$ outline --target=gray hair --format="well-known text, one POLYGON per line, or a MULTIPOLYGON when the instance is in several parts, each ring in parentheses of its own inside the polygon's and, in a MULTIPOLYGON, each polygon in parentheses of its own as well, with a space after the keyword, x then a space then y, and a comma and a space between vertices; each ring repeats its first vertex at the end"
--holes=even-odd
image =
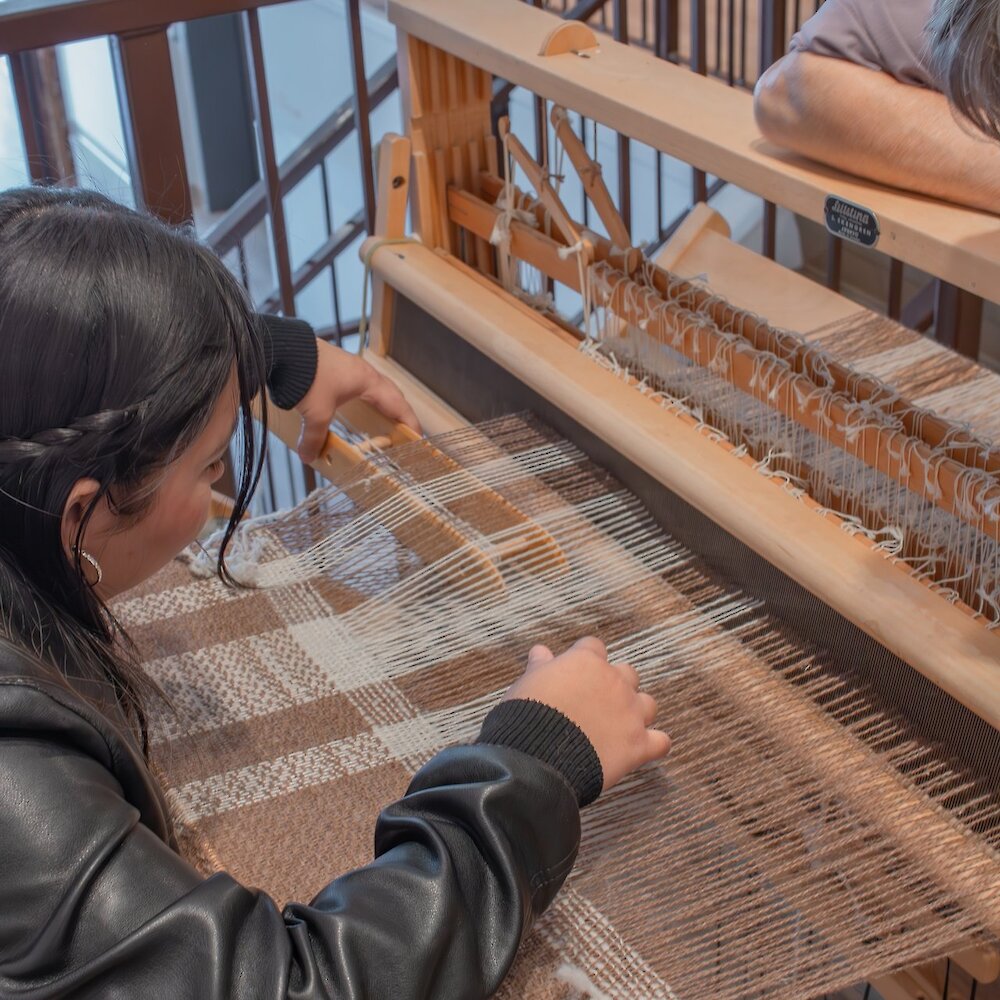
POLYGON ((1000 0, 936 0, 927 29, 934 67, 942 89, 958 112, 989 137, 1000 141, 1000 0))

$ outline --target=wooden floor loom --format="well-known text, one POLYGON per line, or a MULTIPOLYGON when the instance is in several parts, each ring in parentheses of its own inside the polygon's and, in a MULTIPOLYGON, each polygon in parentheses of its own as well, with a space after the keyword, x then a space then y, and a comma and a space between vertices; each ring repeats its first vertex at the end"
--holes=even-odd
POLYGON ((614 656, 631 660, 660 702, 676 746, 668 760, 633 777, 585 813, 582 857, 561 898, 528 941, 501 995, 508 997, 676 998, 814 997, 871 977, 886 999, 942 996, 942 956, 984 983, 1000 973, 1000 456, 1000 378, 731 243, 721 217, 699 205, 654 262, 634 247, 594 163, 571 126, 573 112, 615 127, 808 216, 822 216, 824 194, 873 210, 891 253, 982 293, 1000 288, 1000 222, 772 158, 751 129, 748 98, 513 0, 389 0, 397 27, 409 138, 387 137, 380 150, 378 231, 362 251, 375 279, 368 359, 399 382, 434 437, 423 442, 357 408, 344 414, 317 468, 335 481, 290 513, 243 527, 230 562, 249 589, 234 592, 209 579, 211 559, 175 568, 118 609, 179 711, 162 719, 156 751, 190 854, 208 869, 224 867, 286 899, 315 893, 338 867, 365 863, 372 815, 438 747, 474 735, 479 718, 516 674, 532 641, 569 642, 582 630, 604 635, 614 656), (551 101, 552 126, 601 220, 602 234, 579 225, 560 200, 554 173, 534 163, 504 122, 494 137, 489 111, 494 73, 551 101), (569 323, 552 309, 553 281, 579 292, 584 322, 569 323), (408 197, 419 242, 403 232, 408 197))

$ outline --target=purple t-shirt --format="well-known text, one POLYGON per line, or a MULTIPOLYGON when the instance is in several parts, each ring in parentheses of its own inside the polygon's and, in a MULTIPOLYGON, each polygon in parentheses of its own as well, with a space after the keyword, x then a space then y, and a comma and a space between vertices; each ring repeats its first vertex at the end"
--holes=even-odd
POLYGON ((817 13, 805 23, 791 41, 790 49, 839 58, 888 73, 901 82, 938 89, 930 65, 925 29, 931 14, 934 0, 827 0, 817 13))

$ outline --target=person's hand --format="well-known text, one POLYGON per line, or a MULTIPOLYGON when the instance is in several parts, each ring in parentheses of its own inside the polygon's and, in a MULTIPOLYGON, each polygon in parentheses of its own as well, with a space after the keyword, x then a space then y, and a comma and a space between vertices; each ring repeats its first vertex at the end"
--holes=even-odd
POLYGON ((603 791, 609 789, 629 773, 645 763, 665 756, 670 748, 670 738, 665 732, 652 728, 657 712, 656 703, 650 695, 639 691, 639 676, 630 664, 609 664, 603 642, 590 636, 580 640, 561 656, 555 656, 546 646, 536 645, 530 650, 526 671, 506 692, 503 700, 526 699, 538 701, 558 710, 576 724, 590 740, 601 762, 604 776, 603 791))
POLYGON ((379 373, 365 360, 340 348, 319 340, 316 376, 310 389, 295 408, 304 420, 297 452, 304 463, 309 463, 317 458, 326 440, 330 424, 337 409, 349 401, 358 398, 372 405, 387 418, 404 423, 419 433, 421 429, 416 416, 398 388, 387 378, 379 373))

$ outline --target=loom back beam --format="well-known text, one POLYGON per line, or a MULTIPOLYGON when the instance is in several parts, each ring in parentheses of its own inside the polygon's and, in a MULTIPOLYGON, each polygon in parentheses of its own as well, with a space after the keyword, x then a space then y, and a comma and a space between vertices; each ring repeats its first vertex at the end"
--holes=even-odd
MULTIPOLYGON (((753 122, 752 95, 658 59, 651 53, 601 37, 599 50, 541 56, 542 42, 560 23, 558 16, 513 0, 388 0, 388 16, 401 32, 411 65, 416 51, 424 61, 435 62, 427 53, 436 50, 531 91, 566 108, 722 178, 820 224, 824 223, 826 198, 831 195, 872 211, 881 229, 876 246, 892 256, 988 299, 1000 294, 1000 217, 940 203, 836 174, 779 151, 766 142, 753 122)), ((446 94, 440 86, 413 111, 415 126, 446 110, 446 94)), ((442 221, 447 179, 441 178, 433 201, 442 221)))
POLYGON ((989 631, 963 609, 949 603, 875 549, 847 538, 837 517, 817 513, 816 505, 793 497, 778 484, 761 476, 747 459, 738 458, 699 431, 693 419, 663 409, 610 372, 601 369, 562 338, 538 333, 520 310, 467 276, 439 253, 422 246, 410 245, 376 253, 371 261, 377 274, 389 285, 704 514, 996 728, 1000 728, 1000 635, 989 631))
MULTIPOLYGON (((760 350, 770 352, 789 362, 797 372, 809 370, 811 349, 799 338, 788 336, 760 316, 771 315, 770 309, 743 309, 714 292, 679 278, 671 269, 647 262, 642 274, 666 300, 683 300, 689 310, 705 309, 722 331, 738 331, 760 350)), ((851 371, 829 356, 824 358, 825 370, 832 379, 832 388, 859 401, 876 400, 890 413, 899 416, 907 433, 918 436, 933 449, 948 440, 950 458, 969 467, 1000 474, 1000 453, 982 448, 966 431, 933 414, 922 412, 901 396, 883 400, 885 386, 869 376, 851 371)), ((545 208, 514 188, 516 205, 534 212, 542 233, 517 221, 513 224, 518 248, 527 256, 523 258, 558 280, 577 281, 551 241, 542 237, 546 229, 545 208)), ((725 241, 715 240, 711 273, 742 270, 757 290, 760 284, 784 284, 792 278, 787 269, 731 243, 725 222, 717 214, 714 219, 725 231, 725 241)), ((485 173, 480 181, 484 196, 495 204, 484 205, 484 199, 453 187, 449 189, 449 211, 457 224, 478 230, 494 224, 499 212, 496 205, 504 184, 503 179, 485 173)), ((632 277, 637 269, 630 254, 600 235, 586 232, 598 260, 632 277)), ((816 324, 816 285, 807 281, 811 323, 816 324)), ((829 295, 840 304, 835 316, 842 319, 854 312, 857 307, 842 308, 846 301, 834 292, 829 295)), ((801 321, 787 324, 789 329, 804 329, 810 323, 801 321)), ((695 266, 684 268, 687 273, 704 273, 705 268, 695 266)), ((780 311, 780 300, 768 304, 780 311)))

